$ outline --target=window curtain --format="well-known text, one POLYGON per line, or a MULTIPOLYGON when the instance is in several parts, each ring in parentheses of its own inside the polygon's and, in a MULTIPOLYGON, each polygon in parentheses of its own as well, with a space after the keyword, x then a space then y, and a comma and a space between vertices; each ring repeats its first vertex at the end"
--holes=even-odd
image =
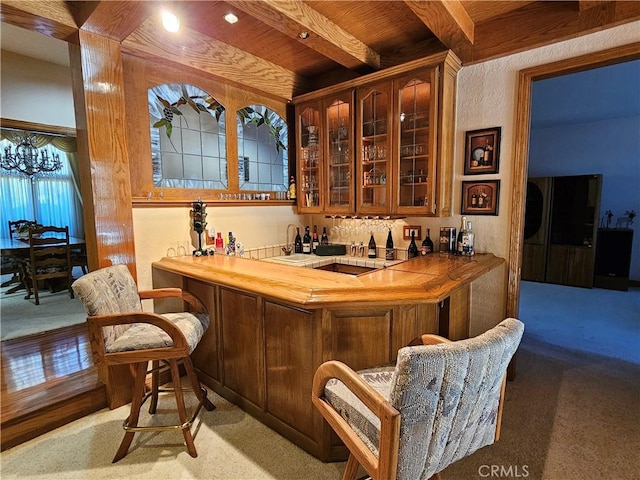
MULTIPOLYGON (((21 219, 34 220, 44 225, 69 226, 71 236, 84 238, 84 228, 82 208, 82 199, 80 195, 76 138, 36 133, 36 147, 49 150, 50 155, 59 154, 62 165, 61 169, 54 172, 40 174, 30 178, 14 171, 0 169, 0 193, 2 197, 2 221, 0 225, 0 234, 4 237, 9 237, 8 221, 21 219)), ((15 152, 14 135, 24 133, 19 131, 1 129, 0 147, 4 155, 5 147, 11 147, 11 152, 15 152)))

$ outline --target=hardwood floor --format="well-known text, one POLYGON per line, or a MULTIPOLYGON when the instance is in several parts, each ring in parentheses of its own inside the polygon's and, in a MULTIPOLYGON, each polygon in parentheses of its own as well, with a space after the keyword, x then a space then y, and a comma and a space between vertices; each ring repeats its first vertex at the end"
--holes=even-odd
POLYGON ((5 450, 67 423, 107 406, 105 387, 97 378, 97 373, 92 361, 86 325, 80 324, 45 333, 1 342, 1 411, 0 428, 2 432, 1 450, 5 450))

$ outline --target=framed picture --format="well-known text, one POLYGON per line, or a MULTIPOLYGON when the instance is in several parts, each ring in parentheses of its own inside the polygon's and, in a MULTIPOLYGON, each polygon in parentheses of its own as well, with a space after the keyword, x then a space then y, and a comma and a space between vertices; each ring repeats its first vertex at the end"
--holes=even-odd
POLYGON ((498 215, 498 207, 500 180, 478 181, 480 182, 468 181, 462 181, 462 202, 461 213, 475 215, 498 215))
POLYGON ((499 169, 500 138, 501 134, 501 127, 492 127, 494 128, 470 131, 466 132, 464 175, 485 174, 498 173, 499 169))

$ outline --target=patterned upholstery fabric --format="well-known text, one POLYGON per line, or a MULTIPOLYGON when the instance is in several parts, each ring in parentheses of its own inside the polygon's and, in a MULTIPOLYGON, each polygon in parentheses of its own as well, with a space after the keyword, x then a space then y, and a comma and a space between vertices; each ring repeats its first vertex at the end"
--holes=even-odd
MULTIPOLYGON (((523 323, 515 319, 506 319, 494 328, 477 337, 461 341, 435 345, 407 347, 400 349, 395 367, 386 367, 358 372, 360 376, 382 394, 401 414, 399 453, 397 479, 428 479, 454 462, 494 442, 498 405, 503 377, 509 362, 518 347, 524 328, 523 323)), ((378 454, 380 422, 340 381, 331 380, 325 388, 325 397, 352 427, 374 454, 378 454)))
MULTIPOLYGON (((84 275, 73 283, 73 289, 81 300, 89 316, 120 313, 141 312, 142 307, 138 292, 137 286, 126 265, 114 265, 84 275)), ((133 324, 103 327, 106 352, 127 351, 171 346, 172 342, 168 334, 158 327, 148 324, 139 323, 133 324)), ((163 314, 162 316, 173 322, 180 329, 187 339, 191 352, 195 348, 209 324, 209 316, 204 314, 193 314, 185 312, 163 314)))

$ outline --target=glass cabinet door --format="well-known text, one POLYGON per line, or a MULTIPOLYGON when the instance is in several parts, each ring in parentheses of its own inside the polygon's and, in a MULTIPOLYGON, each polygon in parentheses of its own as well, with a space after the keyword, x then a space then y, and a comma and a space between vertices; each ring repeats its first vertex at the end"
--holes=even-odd
POLYGON ((436 86, 435 81, 435 70, 427 70, 417 75, 397 80, 395 84, 399 102, 398 119, 398 159, 396 167, 397 195, 397 213, 412 213, 435 214, 435 160, 436 156, 435 127, 436 86))
POLYGON ((320 212, 322 207, 320 193, 322 178, 323 153, 321 147, 321 119, 319 102, 301 105, 298 110, 298 159, 297 198, 298 207, 301 211, 312 212, 320 212))
POLYGON ((381 85, 363 88, 358 91, 357 137, 358 141, 357 183, 357 211, 364 213, 388 213, 390 208, 391 146, 390 142, 391 122, 390 114, 391 110, 391 81, 381 85))
POLYGON ((350 91, 336 98, 326 100, 324 104, 325 108, 326 134, 325 139, 327 159, 325 201, 325 212, 330 213, 354 213, 353 176, 353 125, 352 92, 350 91))

